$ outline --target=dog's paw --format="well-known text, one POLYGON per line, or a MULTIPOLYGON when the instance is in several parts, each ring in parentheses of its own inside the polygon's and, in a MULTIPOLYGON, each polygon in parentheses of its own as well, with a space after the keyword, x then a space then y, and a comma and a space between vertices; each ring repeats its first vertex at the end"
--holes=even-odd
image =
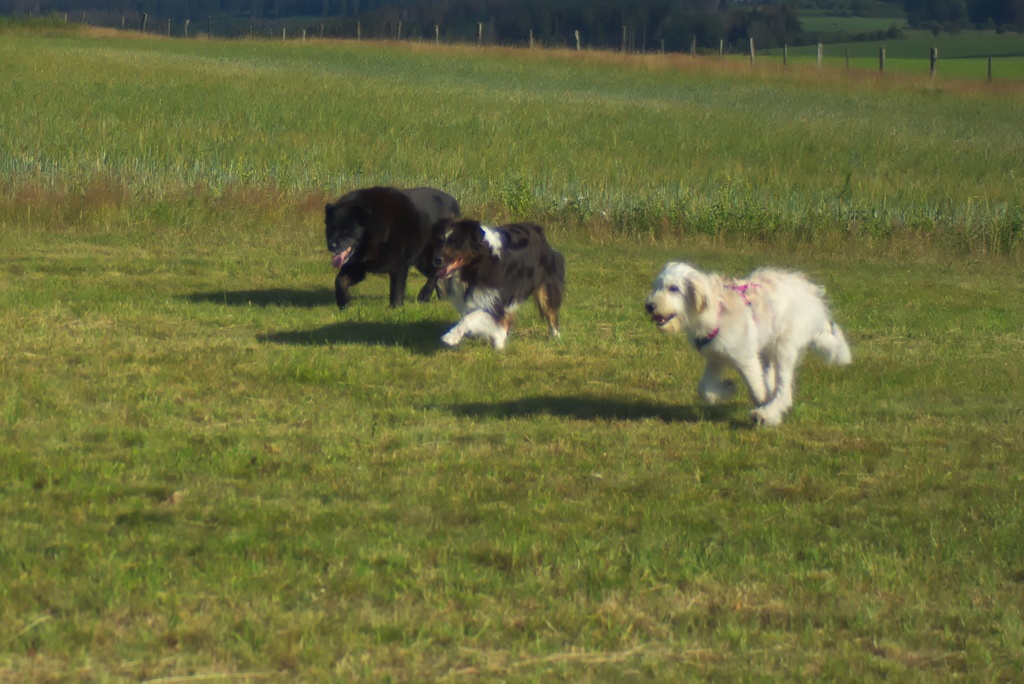
POLYGON ((507 334, 503 330, 502 332, 491 337, 491 343, 494 350, 500 351, 504 349, 506 345, 507 334))
POLYGON ((457 346, 462 341, 462 335, 454 330, 447 333, 441 337, 441 342, 449 348, 457 346))
POLYGON ((769 407, 761 407, 754 410, 750 413, 751 418, 755 424, 766 426, 776 426, 782 423, 783 417, 782 413, 769 407))
POLYGON ((699 393, 703 401, 710 404, 714 404, 732 399, 736 392, 736 384, 731 380, 726 380, 712 387, 703 387, 699 388, 699 393))

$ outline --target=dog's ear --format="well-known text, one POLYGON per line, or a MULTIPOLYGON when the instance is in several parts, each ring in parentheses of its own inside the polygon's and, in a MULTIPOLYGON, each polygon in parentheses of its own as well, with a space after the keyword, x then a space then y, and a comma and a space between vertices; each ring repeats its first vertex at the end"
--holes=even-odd
POLYGON ((438 244, 446 241, 447 233, 451 230, 451 226, 456 222, 450 217, 446 217, 438 220, 431 226, 430 235, 431 243, 438 244))
POLYGON ((477 245, 483 242, 484 238, 484 232, 482 224, 477 219, 463 219, 459 222, 465 230, 466 235, 468 235, 472 245, 477 245))
POLYGON ((687 306, 691 308, 695 313, 699 314, 704 312, 708 306, 709 300, 707 290, 702 278, 698 277, 691 277, 686 280, 684 289, 687 306))

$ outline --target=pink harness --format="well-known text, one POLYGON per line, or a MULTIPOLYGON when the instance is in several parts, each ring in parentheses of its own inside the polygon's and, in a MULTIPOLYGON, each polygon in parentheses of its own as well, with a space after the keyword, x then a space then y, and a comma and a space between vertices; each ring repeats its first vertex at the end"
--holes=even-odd
MULTIPOLYGON (((742 298, 747 306, 752 308, 752 305, 746 294, 747 290, 752 287, 759 287, 759 283, 747 283, 742 285, 726 285, 725 287, 738 293, 742 298)), ((720 331, 718 326, 705 337, 694 338, 694 342, 697 350, 700 351, 714 340, 720 331)))

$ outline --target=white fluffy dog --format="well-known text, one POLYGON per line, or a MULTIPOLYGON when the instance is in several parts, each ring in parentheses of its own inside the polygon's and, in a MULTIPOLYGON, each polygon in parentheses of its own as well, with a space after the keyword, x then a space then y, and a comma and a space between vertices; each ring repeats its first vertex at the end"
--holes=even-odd
POLYGON ((792 404, 795 371, 804 350, 810 347, 831 365, 848 365, 851 361, 851 353, 840 328, 833 322, 824 297, 824 289, 810 282, 801 274, 767 268, 756 270, 743 280, 726 280, 716 274, 703 273, 683 262, 670 262, 654 280, 653 290, 645 302, 647 311, 661 330, 672 333, 685 332, 705 359, 706 366, 698 388, 701 398, 710 403, 726 400, 735 392, 735 383, 722 379, 727 367, 735 368, 743 378, 756 409, 750 414, 754 421, 766 425, 778 425, 792 404))

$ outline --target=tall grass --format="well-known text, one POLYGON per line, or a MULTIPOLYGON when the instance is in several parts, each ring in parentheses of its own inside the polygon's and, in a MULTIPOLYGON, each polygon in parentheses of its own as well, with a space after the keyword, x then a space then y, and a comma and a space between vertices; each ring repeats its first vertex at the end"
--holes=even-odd
POLYGON ((259 189, 292 204, 372 183, 441 185, 488 218, 508 218, 525 211, 569 227, 643 235, 696 234, 765 240, 887 240, 908 235, 922 236, 958 249, 1007 252, 1020 246, 1021 218, 1018 164, 1024 144, 1016 121, 1020 92, 964 92, 954 84, 827 77, 804 70, 750 69, 680 56, 623 58, 609 55, 328 42, 288 43, 10 37, 0 48, 0 66, 11 75, 0 111, 0 172, 6 184, 0 215, 24 222, 29 211, 49 213, 23 196, 55 191, 89 198, 101 187, 96 213, 85 209, 74 221, 110 221, 109 197, 114 196, 118 221, 154 220, 165 210, 178 215, 185 196, 201 215, 233 188, 259 189), (57 88, 53 76, 68 62, 78 66, 57 88))

